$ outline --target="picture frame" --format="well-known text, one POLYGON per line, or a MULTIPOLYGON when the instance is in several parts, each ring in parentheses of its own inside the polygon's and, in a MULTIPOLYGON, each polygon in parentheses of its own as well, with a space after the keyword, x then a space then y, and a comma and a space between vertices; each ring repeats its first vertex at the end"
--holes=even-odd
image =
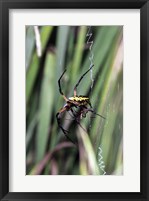
POLYGON ((28 1, 22 0, 14 1, 16 0, 6 1, 8 0, 0 2, 0 13, 2 13, 2 16, 0 20, 1 33, 0 37, 2 46, 1 45, 0 74, 1 85, 0 96, 0 109, 1 113, 0 118, 0 129, 1 127, 0 140, 1 144, 0 149, 0 191, 0 196, 1 200, 46 200, 84 200, 103 200, 103 199, 108 201, 113 199, 116 200, 149 200, 149 184, 148 186, 149 176, 148 172, 149 166, 149 150, 148 146, 149 140, 148 136, 149 130, 148 122, 149 110, 148 104, 149 100, 149 84, 148 80, 149 76, 148 72, 149 64, 148 60, 149 40, 149 14, 149 0, 132 0, 128 1, 122 0, 117 1, 115 0, 107 1, 103 1, 97 0, 93 2, 91 0, 83 1, 84 0, 78 1, 73 0, 65 1, 51 1, 46 0, 43 2, 40 0, 36 0, 28 1), (114 193, 108 192, 87 192, 89 193, 81 192, 64 192, 66 193, 58 192, 51 192, 42 193, 28 192, 24 193, 16 192, 9 192, 9 124, 9 104, 12 100, 9 100, 9 80, 11 75, 9 73, 9 9, 46 9, 48 8, 52 9, 56 8, 61 9, 72 9, 81 9, 79 8, 88 9, 93 9, 97 8, 104 9, 140 9, 141 22, 140 26, 141 39, 140 37, 141 44, 140 48, 141 56, 140 71, 141 69, 141 81, 140 85, 141 93, 141 112, 140 110, 141 128, 140 133, 141 139, 140 143, 141 153, 140 176, 141 174, 140 182, 141 189, 140 192, 112 192, 114 193))

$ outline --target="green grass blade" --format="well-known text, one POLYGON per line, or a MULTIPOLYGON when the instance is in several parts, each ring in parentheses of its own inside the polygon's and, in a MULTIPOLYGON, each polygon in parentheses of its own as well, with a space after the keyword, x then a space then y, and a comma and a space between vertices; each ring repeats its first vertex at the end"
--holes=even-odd
POLYGON ((26 79, 26 102, 28 105, 29 99, 30 99, 33 88, 34 83, 39 69, 39 59, 36 54, 36 52, 33 56, 31 64, 27 72, 26 79))
POLYGON ((79 144, 80 163, 80 174, 83 175, 98 175, 99 173, 99 169, 97 163, 97 161, 94 150, 91 143, 89 136, 83 129, 79 127, 79 132, 76 134, 78 134, 79 144))
POLYGON ((53 28, 52 26, 45 26, 41 28, 40 35, 40 36, 42 47, 43 52, 44 50, 51 35, 53 28))
POLYGON ((33 26, 30 26, 26 27, 26 39, 25 43, 26 43, 25 49, 25 53, 26 59, 25 61, 26 69, 28 69, 32 55, 34 49, 35 43, 35 38, 34 40, 35 36, 33 26))
POLYGON ((74 53, 73 62, 71 68, 71 75, 72 81, 75 81, 77 72, 78 72, 81 67, 81 63, 83 55, 83 50, 84 52, 85 45, 84 45, 85 43, 87 28, 86 26, 81 26, 78 31, 78 35, 77 39, 76 46, 74 49, 74 53))
MULTIPOLYGON (((29 67, 28 68, 26 75, 26 102, 28 105, 28 102, 31 96, 33 88, 35 81, 36 78, 39 70, 40 64, 40 60, 37 55, 35 50, 35 52, 32 57, 32 60, 29 67)), ((40 38, 41 36, 41 42, 42 50, 44 50, 46 46, 48 40, 51 34, 53 27, 47 26, 46 26, 42 28, 41 31, 40 38)))
POLYGON ((43 157, 45 153, 46 148, 49 135, 49 130, 52 112, 53 108, 54 100, 54 95, 53 97, 54 91, 54 83, 55 65, 55 56, 52 54, 48 53, 46 57, 46 60, 44 72, 43 79, 41 87, 41 91, 39 101, 39 119, 37 135, 36 140, 36 161, 40 161, 43 157))

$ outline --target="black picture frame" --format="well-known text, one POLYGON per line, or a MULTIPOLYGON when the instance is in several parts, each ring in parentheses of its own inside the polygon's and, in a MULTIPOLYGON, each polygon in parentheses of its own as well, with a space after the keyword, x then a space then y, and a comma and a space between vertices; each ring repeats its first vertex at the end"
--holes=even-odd
POLYGON ((148 0, 79 0, 10 0, 0 0, 0 44, 2 44, 0 50, 0 119, 0 196, 1 200, 46 200, 88 200, 124 200, 134 200, 138 201, 149 200, 149 150, 148 146, 149 142, 149 123, 148 125, 149 117, 149 71, 149 4, 148 0), (49 8, 51 9, 58 8, 60 9, 65 8, 69 9, 70 8, 77 9, 81 8, 85 9, 89 8, 94 9, 94 8, 107 9, 140 9, 141 21, 141 31, 140 29, 141 37, 141 57, 140 72, 141 84, 140 82, 141 90, 141 113, 141 128, 140 132, 141 140, 140 144, 141 150, 141 162, 140 166, 141 172, 141 176, 140 181, 141 191, 137 193, 133 192, 120 193, 116 192, 112 193, 83 193, 58 193, 47 193, 25 193, 9 192, 9 102, 12 100, 9 100, 9 75, 9 53, 9 9, 45 9, 49 8))

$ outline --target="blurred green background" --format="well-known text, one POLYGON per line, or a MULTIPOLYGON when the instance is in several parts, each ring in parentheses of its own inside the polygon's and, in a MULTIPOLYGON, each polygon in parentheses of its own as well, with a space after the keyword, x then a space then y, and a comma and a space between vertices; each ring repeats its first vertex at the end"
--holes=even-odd
POLYGON ((94 26, 90 29, 86 26, 42 26, 38 27, 30 26, 26 26, 26 174, 35 175, 41 174, 46 175, 101 175, 105 174, 112 175, 123 175, 123 27, 119 26, 94 26), (60 95, 57 81, 65 68, 68 68, 62 80, 62 87, 64 94, 68 97, 73 96, 73 89, 79 78, 90 66, 90 58, 92 53, 94 66, 92 72, 94 81, 92 89, 91 71, 85 76, 78 87, 77 95, 89 95, 94 110, 106 118, 106 120, 94 115, 88 113, 86 118, 83 118, 80 122, 82 129, 70 115, 66 113, 62 118, 62 126, 69 131, 69 135, 74 141, 78 142, 78 147, 74 146, 71 142, 66 139, 63 133, 59 128, 55 117, 58 110, 64 106, 65 102, 62 96, 60 95), (86 34, 90 32, 92 35, 90 39, 86 34), (89 47, 92 43, 91 52, 89 47), (89 39, 90 43, 86 44, 89 39), (41 47, 41 56, 40 52, 41 47))

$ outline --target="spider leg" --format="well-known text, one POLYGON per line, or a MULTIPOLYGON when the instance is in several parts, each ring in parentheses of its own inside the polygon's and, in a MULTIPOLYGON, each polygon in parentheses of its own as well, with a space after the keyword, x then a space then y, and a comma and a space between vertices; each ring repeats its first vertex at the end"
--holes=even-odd
POLYGON ((92 65, 80 78, 74 88, 74 96, 76 96, 77 92, 77 88, 84 76, 93 68, 94 64, 92 64, 92 65))
POLYGON ((70 109, 74 117, 76 122, 78 123, 79 122, 81 118, 80 119, 82 111, 80 108, 80 111, 75 112, 72 108, 70 109))
POLYGON ((63 97, 66 102, 69 100, 67 98, 62 91, 61 86, 61 79, 66 71, 66 68, 60 77, 58 81, 59 91, 60 93, 63 97))
POLYGON ((63 107, 56 115, 57 121, 59 127, 63 132, 66 138, 74 144, 76 145, 76 143, 66 134, 70 133, 62 127, 60 120, 61 118, 60 119, 60 114, 68 110, 67 107, 63 107))
POLYGON ((76 118, 76 116, 77 116, 72 108, 70 109, 74 117, 76 118))
POLYGON ((91 112, 96 115, 102 117, 100 118, 106 119, 106 118, 99 114, 94 111, 93 109, 84 107, 84 109, 82 109, 86 112, 84 113, 91 112))
MULTIPOLYGON (((76 118, 79 116, 75 114, 72 108, 70 109, 75 118, 75 120, 82 129, 87 133, 87 132, 80 123, 78 119, 76 118)), ((80 112, 79 115, 80 117, 80 112)))

